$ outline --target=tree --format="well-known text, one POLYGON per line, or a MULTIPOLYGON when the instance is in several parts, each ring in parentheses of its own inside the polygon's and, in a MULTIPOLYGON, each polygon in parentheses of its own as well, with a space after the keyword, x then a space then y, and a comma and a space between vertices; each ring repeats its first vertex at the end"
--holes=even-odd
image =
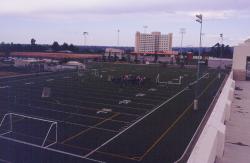
POLYGON ((63 45, 61 47, 62 50, 69 50, 69 47, 67 43, 63 43, 63 45))
POLYGON ((36 41, 33 37, 31 40, 31 45, 34 46, 36 42, 36 41))
POLYGON ((51 47, 53 51, 57 51, 60 50, 60 46, 58 42, 56 41, 54 41, 51 47))
POLYGON ((79 51, 77 50, 79 49, 72 44, 70 44, 68 48, 68 50, 72 51, 73 52, 79 51))

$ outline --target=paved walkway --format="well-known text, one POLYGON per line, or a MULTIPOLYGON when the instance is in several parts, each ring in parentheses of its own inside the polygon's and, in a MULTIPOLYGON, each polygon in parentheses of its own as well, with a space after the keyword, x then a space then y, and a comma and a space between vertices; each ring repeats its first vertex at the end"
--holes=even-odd
POLYGON ((222 160, 218 161, 220 163, 250 163, 250 81, 237 81, 231 111, 230 119, 226 124, 226 137, 225 144, 224 155, 222 160))

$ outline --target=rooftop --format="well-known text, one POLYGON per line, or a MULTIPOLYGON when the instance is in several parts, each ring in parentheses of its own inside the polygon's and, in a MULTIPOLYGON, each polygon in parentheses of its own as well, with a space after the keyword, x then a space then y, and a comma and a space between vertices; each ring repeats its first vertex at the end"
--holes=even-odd
POLYGON ((65 58, 76 59, 90 59, 102 57, 100 54, 83 54, 67 53, 52 53, 36 52, 13 52, 12 54, 11 52, 11 56, 20 57, 32 57, 36 58, 36 57, 40 58, 44 58, 61 59, 65 58))
POLYGON ((246 81, 236 81, 236 87, 234 97, 231 108, 231 112, 229 121, 226 124, 226 138, 225 143, 224 154, 222 160, 218 160, 217 163, 249 163, 250 157, 249 152, 250 154, 250 129, 249 131, 250 125, 250 91, 249 93, 250 87, 250 82, 246 81))

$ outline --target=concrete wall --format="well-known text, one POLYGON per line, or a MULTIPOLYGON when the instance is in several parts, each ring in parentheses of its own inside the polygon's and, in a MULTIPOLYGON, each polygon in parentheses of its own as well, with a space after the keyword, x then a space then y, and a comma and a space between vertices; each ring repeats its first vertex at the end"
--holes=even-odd
POLYGON ((207 122, 190 156, 188 160, 188 163, 214 163, 216 158, 222 158, 224 148, 225 138, 225 132, 226 128, 225 125, 225 121, 229 120, 230 114, 231 103, 233 98, 235 83, 233 79, 233 74, 232 71, 220 95, 212 113, 207 122))
POLYGON ((208 67, 211 68, 218 68, 220 65, 222 69, 224 69, 228 66, 232 66, 232 59, 225 59, 221 58, 223 59, 217 58, 209 58, 208 63, 208 67))

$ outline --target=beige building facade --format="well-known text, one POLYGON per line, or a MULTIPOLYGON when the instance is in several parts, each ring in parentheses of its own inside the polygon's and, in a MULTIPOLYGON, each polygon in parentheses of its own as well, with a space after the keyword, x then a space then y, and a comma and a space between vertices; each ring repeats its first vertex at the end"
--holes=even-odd
POLYGON ((250 39, 249 39, 244 42, 245 43, 240 44, 234 48, 233 61, 233 67, 232 65, 233 72, 233 76, 234 80, 249 80, 250 78, 250 39))
POLYGON ((166 34, 161 34, 161 32, 144 33, 136 32, 135 39, 135 51, 136 53, 151 52, 158 52, 171 51, 172 49, 172 40, 173 34, 171 33, 164 35, 166 34))

